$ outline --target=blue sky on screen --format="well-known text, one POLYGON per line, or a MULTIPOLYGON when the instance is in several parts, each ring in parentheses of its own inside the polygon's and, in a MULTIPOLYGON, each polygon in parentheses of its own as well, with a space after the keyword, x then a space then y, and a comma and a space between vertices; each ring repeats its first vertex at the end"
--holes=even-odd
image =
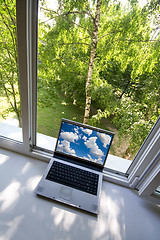
POLYGON ((112 137, 112 135, 95 131, 87 128, 82 127, 64 122, 63 121, 59 137, 58 145, 56 150, 60 152, 78 157, 84 159, 102 164, 104 163, 106 157, 112 137))

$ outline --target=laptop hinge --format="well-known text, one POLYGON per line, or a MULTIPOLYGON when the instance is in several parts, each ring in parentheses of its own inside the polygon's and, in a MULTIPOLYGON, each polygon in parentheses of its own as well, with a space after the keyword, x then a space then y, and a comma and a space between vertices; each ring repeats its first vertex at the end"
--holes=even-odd
POLYGON ((53 157, 57 158, 61 160, 63 160, 67 162, 68 162, 84 167, 97 171, 102 172, 103 168, 103 165, 102 167, 100 166, 95 166, 91 164, 86 162, 85 160, 79 161, 77 159, 73 158, 69 158, 60 154, 61 153, 54 152, 54 153, 53 157))

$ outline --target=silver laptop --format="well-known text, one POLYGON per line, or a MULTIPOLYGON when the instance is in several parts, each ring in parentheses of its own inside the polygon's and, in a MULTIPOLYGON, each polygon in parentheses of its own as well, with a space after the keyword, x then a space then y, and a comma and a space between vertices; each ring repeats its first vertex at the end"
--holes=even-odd
POLYGON ((99 207, 100 195, 102 184, 102 173, 109 150, 114 136, 114 133, 65 119, 62 119, 58 137, 54 153, 54 155, 50 161, 46 170, 35 190, 35 194, 54 200, 76 207, 97 215, 99 211, 99 207))

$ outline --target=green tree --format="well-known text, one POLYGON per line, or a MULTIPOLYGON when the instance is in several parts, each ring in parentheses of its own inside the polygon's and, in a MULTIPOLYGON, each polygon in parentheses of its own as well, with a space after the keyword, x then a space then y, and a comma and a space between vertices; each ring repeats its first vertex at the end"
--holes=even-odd
POLYGON ((19 122, 20 127, 21 125, 21 118, 20 97, 19 92, 18 69, 18 65, 17 48, 17 44, 16 21, 16 1, 8 0, 1 0, 0 3, 0 29, 1 33, 0 38, 0 92, 2 96, 6 97, 10 107, 6 109, 6 113, 9 112, 15 112, 16 115, 19 122))
MULTIPOLYGON (((67 50, 66 45, 70 47, 71 56, 68 52, 65 56, 63 60, 65 65, 69 62, 69 58, 73 60, 73 51, 78 52, 76 48, 80 50, 78 54, 78 58, 81 58, 82 64, 78 61, 79 65, 83 65, 87 63, 88 68, 86 72, 86 66, 84 67, 85 71, 86 80, 85 81, 85 92, 86 100, 84 118, 84 123, 87 123, 89 117, 91 102, 91 86, 93 69, 98 39, 98 32, 100 20, 100 16, 101 0, 98 0, 95 5, 95 2, 90 3, 87 1, 70 1, 59 1, 59 7, 57 11, 49 10, 46 9, 50 18, 54 18, 56 22, 55 28, 52 28, 51 33, 57 36, 57 31, 60 38, 59 44, 65 45, 61 48, 61 53, 59 54, 60 60, 63 53, 63 49, 67 50), (87 49, 83 46, 86 45, 87 49), (77 45, 81 45, 78 48, 77 45), (65 37, 67 34, 67 39, 65 37), (82 36, 80 39, 80 35, 82 36)), ((72 76, 72 70, 69 75, 72 76)), ((63 68, 63 72, 67 73, 66 72, 63 68)), ((74 69, 77 69, 76 65, 74 69)), ((74 53, 76 59, 76 54, 74 53)))
POLYGON ((159 53, 159 37, 152 37, 154 31, 155 36, 158 21, 155 15, 159 8, 151 5, 140 8, 137 1, 128 1, 128 7, 123 7, 119 1, 79 1, 69 0, 71 1, 59 1, 58 10, 48 9, 44 4, 42 8, 49 20, 52 20, 52 24, 47 22, 41 24, 42 33, 39 48, 39 72, 42 82, 46 82, 46 88, 52 85, 59 84, 64 93, 72 98, 78 104, 82 104, 87 113, 84 120, 85 123, 89 117, 91 102, 95 105, 98 110, 96 115, 92 116, 92 122, 100 121, 102 117, 110 117, 119 130, 119 132, 130 136, 132 143, 135 143, 136 133, 141 132, 145 133, 139 135, 138 147, 144 139, 144 136, 157 117, 159 112, 159 102, 158 98, 159 88, 159 53), (96 16, 99 24, 95 26, 96 16))

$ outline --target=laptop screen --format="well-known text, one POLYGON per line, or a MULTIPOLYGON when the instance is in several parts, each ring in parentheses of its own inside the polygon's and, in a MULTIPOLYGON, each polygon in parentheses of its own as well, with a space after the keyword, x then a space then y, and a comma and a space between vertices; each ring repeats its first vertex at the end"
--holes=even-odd
POLYGON ((62 120, 56 147, 55 151, 66 155, 71 156, 91 162, 103 166, 105 162, 114 134, 114 133, 82 124, 67 120, 63 119, 62 120))

